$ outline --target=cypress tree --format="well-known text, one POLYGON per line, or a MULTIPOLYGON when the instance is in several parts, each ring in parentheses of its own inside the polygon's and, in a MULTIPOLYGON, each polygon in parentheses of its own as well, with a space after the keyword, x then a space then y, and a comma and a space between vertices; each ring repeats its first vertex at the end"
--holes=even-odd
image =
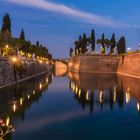
POLYGON ((101 41, 102 49, 103 47, 102 53, 105 53, 105 39, 104 34, 103 32, 101 41))
POLYGON ((79 39, 79 54, 83 53, 82 52, 82 44, 81 46, 82 42, 82 38, 80 34, 79 39))
POLYGON ((118 50, 118 54, 124 54, 126 51, 126 43, 125 38, 126 37, 122 36, 119 41, 117 46, 118 50))
POLYGON ((3 17, 2 26, 1 30, 3 34, 7 29, 10 33, 11 35, 11 21, 10 17, 8 13, 6 13, 3 17))
POLYGON ((72 57, 73 52, 73 48, 70 48, 70 57, 72 57))
POLYGON ((85 33, 84 32, 81 44, 82 48, 82 53, 88 52, 87 51, 87 38, 85 33))
POLYGON ((36 43, 36 47, 37 45, 39 48, 40 44, 38 40, 36 43))
POLYGON ((91 43, 91 51, 95 51, 95 31, 93 29, 91 33, 91 39, 90 37, 91 43))
POLYGON ((122 36, 122 53, 126 53, 126 43, 125 38, 126 37, 122 36))
POLYGON ((25 41, 25 34, 23 28, 20 34, 20 39, 25 41))
POLYGON ((111 54, 114 53, 115 45, 116 45, 115 34, 113 33, 111 40, 111 45, 110 52, 111 54))

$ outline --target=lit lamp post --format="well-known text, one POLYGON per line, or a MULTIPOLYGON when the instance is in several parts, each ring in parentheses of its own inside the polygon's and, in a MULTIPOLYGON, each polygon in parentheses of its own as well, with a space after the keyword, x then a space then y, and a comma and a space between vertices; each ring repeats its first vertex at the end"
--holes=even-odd
POLYGON ((5 48, 8 49, 9 47, 9 45, 6 45, 5 48))
POLYGON ((17 58, 15 57, 12 58, 13 66, 14 66, 13 69, 14 73, 15 81, 17 81, 17 75, 16 70, 17 58))
POLYGON ((130 53, 132 49, 131 48, 127 48, 128 53, 130 53))

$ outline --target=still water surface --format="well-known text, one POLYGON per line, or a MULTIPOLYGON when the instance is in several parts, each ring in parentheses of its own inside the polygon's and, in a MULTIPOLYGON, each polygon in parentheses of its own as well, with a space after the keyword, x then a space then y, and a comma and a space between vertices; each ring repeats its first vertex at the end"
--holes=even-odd
POLYGON ((39 140, 90 140, 111 140, 126 139, 124 140, 140 139, 140 132, 139 134, 140 126, 140 80, 115 75, 93 74, 83 74, 79 75, 74 73, 69 72, 68 75, 61 77, 56 77, 51 74, 47 74, 17 85, 4 89, 0 91, 0 123, 1 127, 0 132, 1 138, 7 130, 8 134, 2 138, 8 140, 32 140, 30 139, 39 140))

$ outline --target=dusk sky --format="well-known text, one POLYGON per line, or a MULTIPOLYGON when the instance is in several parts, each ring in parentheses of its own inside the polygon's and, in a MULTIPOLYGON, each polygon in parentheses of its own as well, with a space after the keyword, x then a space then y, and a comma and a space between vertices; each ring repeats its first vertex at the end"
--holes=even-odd
POLYGON ((127 47, 130 47, 134 49, 138 49, 138 45, 140 41, 140 0, 0 0, 0 21, 2 22, 3 15, 7 12, 10 14, 12 21, 12 35, 18 37, 22 28, 24 28, 26 37, 27 40, 31 39, 30 40, 35 43, 38 39, 43 45, 46 45, 49 50, 55 58, 61 57, 68 57, 69 53, 69 48, 74 47, 73 42, 78 38, 80 34, 87 33, 89 36, 91 29, 95 29, 96 35, 96 39, 101 36, 104 32, 106 38, 111 38, 112 33, 115 33, 117 39, 123 35, 126 37, 127 47))

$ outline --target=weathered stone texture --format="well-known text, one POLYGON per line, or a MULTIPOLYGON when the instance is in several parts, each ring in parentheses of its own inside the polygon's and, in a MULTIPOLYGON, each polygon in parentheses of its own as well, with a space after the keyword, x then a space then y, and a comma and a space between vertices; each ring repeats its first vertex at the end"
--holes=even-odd
POLYGON ((137 78, 140 77, 140 53, 132 53, 134 54, 129 54, 121 56, 117 55, 82 55, 70 58, 69 60, 68 67, 69 70, 74 72, 85 73, 116 73, 133 77, 137 78))
MULTIPOLYGON (((43 63, 40 64, 39 62, 31 60, 23 59, 21 61, 23 67, 21 71, 17 71, 16 73, 17 77, 17 80, 20 80, 27 77, 32 76, 39 73, 47 71, 46 72, 49 70, 49 66, 47 64, 43 63)), ((6 59, 0 58, 0 86, 11 83, 11 82, 15 82, 14 71, 14 67, 11 63, 9 59, 6 59)))

